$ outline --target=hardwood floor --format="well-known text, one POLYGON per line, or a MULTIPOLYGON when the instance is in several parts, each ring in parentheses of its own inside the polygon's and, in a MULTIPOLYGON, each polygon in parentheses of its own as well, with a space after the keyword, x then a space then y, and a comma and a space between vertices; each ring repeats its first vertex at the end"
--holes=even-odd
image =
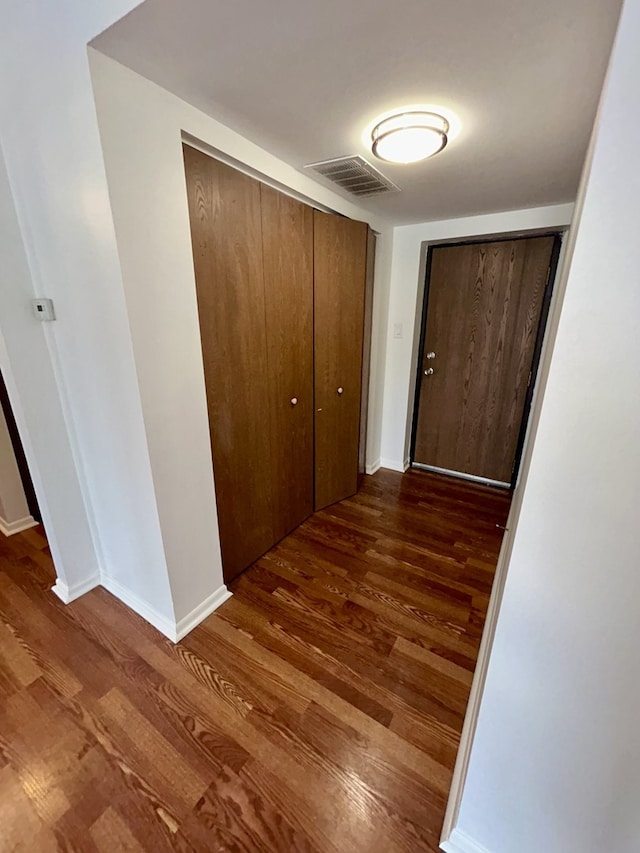
POLYGON ((176 647, 104 590, 94 590, 65 608, 49 590, 54 573, 43 534, 36 528, 0 542, 0 851, 270 851, 381 851, 436 851, 449 785, 489 595, 509 497, 505 493, 417 471, 403 475, 382 471, 366 479, 358 496, 318 512, 233 583, 234 596, 176 647))

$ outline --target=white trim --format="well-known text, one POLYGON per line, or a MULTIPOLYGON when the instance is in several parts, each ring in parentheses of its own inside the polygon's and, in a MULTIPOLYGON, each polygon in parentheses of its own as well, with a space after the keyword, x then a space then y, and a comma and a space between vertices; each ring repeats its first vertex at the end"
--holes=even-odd
MULTIPOLYGON (((514 495, 512 502, 498 559, 475 671, 465 717, 445 815, 441 838, 441 844, 449 841, 461 832, 456 826, 470 759, 488 667, 507 575, 512 543, 512 535, 519 512, 520 496, 514 495)), ((444 848, 450 853, 457 853, 456 847, 444 848)))
POLYGON ((192 630, 212 613, 225 601, 233 595, 224 584, 192 610, 189 614, 178 621, 176 627, 176 642, 180 641, 192 630))
POLYGON ((70 587, 57 576, 55 585, 50 589, 63 603, 68 604, 100 585, 100 577, 97 573, 75 584, 70 587))
POLYGON ((162 615, 115 579, 103 576, 101 581, 104 588, 153 626, 171 641, 177 643, 232 595, 223 584, 188 614, 177 622, 162 615))
POLYGON ((365 470, 366 474, 371 475, 375 474, 379 470, 381 466, 381 461, 379 457, 374 463, 365 465, 365 470))
POLYGON ((419 469, 452 477, 484 485, 505 489, 510 489, 511 485, 509 482, 496 480, 455 470, 443 468, 419 462, 413 461, 412 467, 419 469))
POLYGON ((386 458, 380 458, 380 467, 391 470, 403 473, 406 472, 409 467, 409 461, 408 459, 403 462, 386 458))
POLYGON ((0 517, 0 533, 7 537, 31 528, 37 526, 38 522, 34 520, 32 516, 30 515, 21 519, 11 522, 6 521, 0 517))
POLYGON ((103 575, 101 581, 102 586, 113 595, 171 640, 176 643, 176 625, 175 620, 169 619, 161 614, 141 599, 133 592, 114 579, 103 575))
POLYGON ((446 841, 442 841, 439 848, 447 853, 490 853, 487 849, 481 845, 460 829, 454 829, 450 836, 446 841))

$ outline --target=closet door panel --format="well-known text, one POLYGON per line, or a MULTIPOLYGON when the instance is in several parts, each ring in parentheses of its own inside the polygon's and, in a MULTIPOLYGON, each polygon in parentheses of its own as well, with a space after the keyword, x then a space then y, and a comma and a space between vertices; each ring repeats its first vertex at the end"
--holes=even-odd
POLYGON ((267 356, 262 248, 260 183, 188 146, 183 146, 187 185, 198 305, 224 575, 226 582, 231 580, 273 544, 269 387, 262 370, 267 356))
POLYGON ((315 394, 315 510, 356 493, 358 484, 358 457, 361 396, 364 304, 368 228, 366 224, 337 216, 314 211, 314 370, 315 394))
POLYGON ((310 515, 313 507, 313 209, 265 185, 261 185, 262 213, 262 230, 267 340, 267 357, 265 365, 256 365, 256 369, 267 377, 269 396, 269 413, 272 439, 271 464, 273 491, 274 541, 279 540, 310 515))

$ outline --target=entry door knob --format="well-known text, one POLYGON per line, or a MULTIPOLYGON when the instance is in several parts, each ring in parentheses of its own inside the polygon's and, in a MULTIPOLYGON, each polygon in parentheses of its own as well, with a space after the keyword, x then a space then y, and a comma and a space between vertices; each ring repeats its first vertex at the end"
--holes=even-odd
POLYGON ((429 376, 433 374, 434 373, 434 369, 431 367, 430 367, 424 371, 424 375, 427 376, 429 376))
POLYGON ((432 359, 436 357, 436 353, 432 351, 426 354, 426 358, 428 359, 432 359))
POLYGON ((292 406, 296 406, 298 402, 298 398, 297 397, 293 397, 290 401, 292 406))
POLYGON ((337 388, 337 391, 338 395, 342 395, 344 390, 341 386, 337 388))

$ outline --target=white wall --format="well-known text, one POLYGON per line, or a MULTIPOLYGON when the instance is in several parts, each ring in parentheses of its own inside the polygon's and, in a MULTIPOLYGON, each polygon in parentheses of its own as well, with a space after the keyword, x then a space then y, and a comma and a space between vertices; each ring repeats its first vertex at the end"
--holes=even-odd
POLYGON ((11 439, 4 414, 0 408, 0 532, 7 534, 17 529, 21 529, 34 524, 27 502, 11 439))
POLYGON ((388 345, 387 337, 393 243, 393 230, 387 229, 378 237, 376 245, 374 290, 373 297, 372 336, 368 409, 367 445, 366 454, 366 472, 372 474, 380 467, 382 438, 386 364, 388 345))
POLYGON ((36 320, 30 310, 29 299, 35 295, 6 173, 4 159, 0 156, 0 340, 0 365, 18 427, 58 575, 56 591, 63 599, 70 600, 84 587, 97 584, 99 568, 66 426, 55 375, 47 345, 44 325, 36 320))
MULTIPOLYGON (((211 593, 211 576, 222 579, 206 402, 181 141, 183 131, 259 173, 323 205, 358 219, 370 219, 360 208, 323 187, 167 91, 91 48, 90 62, 139 385, 147 433, 154 483, 177 617, 181 618, 211 593), (190 567, 189 583, 185 583, 185 565, 190 567)), ((383 232, 379 242, 373 347, 376 359, 384 358, 385 298, 391 230, 375 218, 370 224, 383 232)), ((373 369, 370 440, 371 456, 380 456, 376 444, 379 439, 381 371, 373 369)))
POLYGON ((408 462, 419 335, 424 287, 424 260, 428 244, 474 237, 486 237, 512 233, 524 233, 541 229, 564 229, 571 223, 573 204, 553 206, 402 226, 394 229, 390 292, 388 311, 387 344, 384 385, 381 444, 382 466, 404 471, 408 462), (394 324, 402 325, 402 338, 393 338, 394 324))
POLYGON ((640 214, 640 174, 635 167, 640 141, 640 120, 635 107, 640 76, 640 1, 626 0, 596 132, 592 163, 583 185, 564 300, 512 548, 510 563, 459 815, 450 850, 531 853, 602 853, 637 853, 640 845, 640 742, 637 735, 640 710, 638 625, 640 621, 640 450, 640 338, 638 334, 640 247, 636 232, 640 214))
POLYGON ((164 619, 174 619, 149 462, 94 106, 86 50, 87 41, 135 5, 129 2, 84 3, 79 0, 34 0, 28 3, 11 2, 4 8, 0 62, 0 102, 1 142, 34 292, 54 298, 58 319, 32 336, 45 334, 47 353, 39 349, 32 355, 13 333, 13 323, 25 326, 24 313, 30 309, 20 282, 8 281, 9 312, 2 319, 8 356, 13 367, 15 390, 24 402, 26 444, 33 446, 32 460, 49 499, 49 513, 44 522, 48 534, 62 548, 81 539, 85 557, 76 559, 74 589, 97 582, 97 568, 105 576, 117 579, 140 596, 164 619), (35 437, 44 428, 50 433, 48 448, 35 437), (56 396, 50 422, 45 401, 56 396), (34 358, 28 379, 25 359, 34 358), (64 447, 60 459, 48 459, 64 447))

